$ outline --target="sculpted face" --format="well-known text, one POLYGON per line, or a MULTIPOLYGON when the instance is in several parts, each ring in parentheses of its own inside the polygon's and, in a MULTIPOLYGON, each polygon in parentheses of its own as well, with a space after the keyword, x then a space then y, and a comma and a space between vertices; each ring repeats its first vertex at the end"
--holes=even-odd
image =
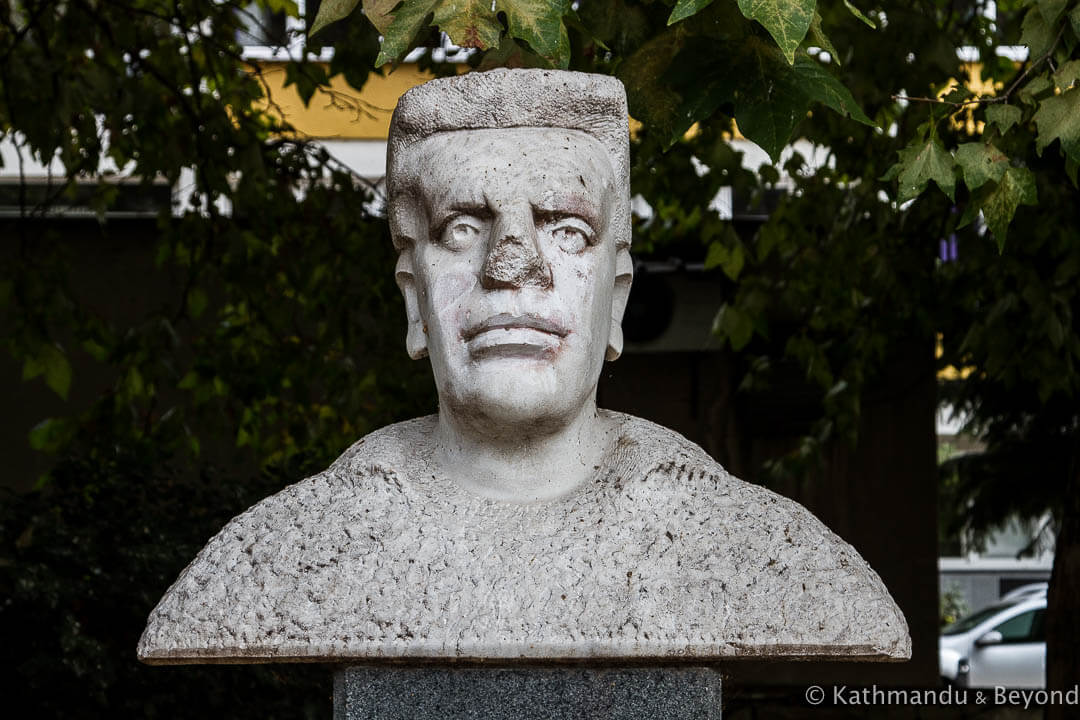
POLYGON ((560 424, 593 400, 605 353, 621 351, 620 322, 629 288, 630 272, 628 251, 617 248, 610 220, 619 197, 611 163, 601 144, 584 132, 549 128, 508 128, 449 132, 433 135, 409 149, 412 154, 412 202, 399 202, 394 211, 397 230, 413 242, 403 250, 396 276, 405 296, 410 325, 407 347, 414 358, 429 354, 441 402, 463 416, 485 422, 560 424))

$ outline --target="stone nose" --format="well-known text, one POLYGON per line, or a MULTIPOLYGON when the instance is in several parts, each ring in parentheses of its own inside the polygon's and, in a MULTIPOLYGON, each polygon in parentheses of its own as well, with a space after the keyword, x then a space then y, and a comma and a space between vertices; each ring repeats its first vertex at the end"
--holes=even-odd
POLYGON ((552 287, 551 270, 540 251, 535 227, 530 206, 511 208, 496 215, 489 248, 481 273, 481 285, 487 289, 532 287, 546 289, 552 287))

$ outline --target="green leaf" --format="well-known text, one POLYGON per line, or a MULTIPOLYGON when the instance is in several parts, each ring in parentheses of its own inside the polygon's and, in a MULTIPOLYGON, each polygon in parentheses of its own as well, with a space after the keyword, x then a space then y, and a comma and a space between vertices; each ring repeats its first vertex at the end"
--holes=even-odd
POLYGON ((1019 95, 1021 101, 1033 105, 1038 103, 1037 96, 1053 88, 1053 84, 1049 78, 1044 74, 1037 76, 1030 81, 1020 90, 1019 95))
POLYGON ((385 35, 393 20, 393 16, 391 13, 401 2, 401 0, 362 0, 362 8, 364 14, 378 31, 381 34, 385 35))
POLYGON ((740 132, 767 152, 774 163, 779 162, 780 154, 788 142, 796 126, 806 116, 807 104, 805 98, 787 93, 778 93, 774 99, 764 96, 748 99, 739 104, 736 109, 736 121, 740 132))
POLYGON ((137 398, 143 396, 146 390, 146 384, 142 375, 137 367, 133 366, 129 368, 123 387, 130 397, 137 398))
POLYGON ((999 250, 1003 250, 1006 240, 1008 226, 1012 219, 1019 205, 1037 205, 1037 194, 1034 176, 1027 168, 1008 167, 1002 178, 991 191, 982 204, 981 208, 988 227, 995 237, 999 250))
POLYGON ((811 42, 827 52, 836 63, 840 65, 841 61, 837 50, 823 30, 822 25, 822 19, 820 13, 815 11, 809 30, 809 35, 811 42))
POLYGON ((72 378, 72 370, 70 364, 62 350, 54 344, 42 344, 39 349, 36 358, 25 360, 23 368, 23 380, 30 379, 44 373, 45 384, 54 391, 57 395, 66 401, 72 378))
POLYGON ((1080 4, 1070 12, 1068 16, 1074 32, 1080 38, 1080 4))
POLYGON ((1021 109, 1015 106, 1006 104, 992 104, 987 106, 986 111, 987 124, 992 125, 997 125, 1003 135, 1011 127, 1022 119, 1022 113, 1021 109))
POLYGON ((745 17, 759 22, 772 36, 784 54, 789 64, 794 63, 796 50, 806 36, 812 21, 816 0, 738 0, 738 7, 745 17))
POLYGON ((208 304, 208 299, 204 289, 194 286, 188 294, 187 301, 187 308, 191 318, 196 319, 202 315, 208 304))
POLYGON ((23 381, 30 380, 40 375, 44 372, 44 365, 36 358, 28 355, 24 359, 21 376, 23 381))
POLYGON ((1061 153, 1075 162, 1080 162, 1080 88, 1072 88, 1058 95, 1044 99, 1034 117, 1038 132, 1035 149, 1039 154, 1055 140, 1060 140, 1061 153))
POLYGON ((726 338, 734 351, 740 350, 748 344, 753 334, 753 324, 750 318, 743 312, 734 306, 725 303, 719 310, 714 320, 713 327, 713 332, 722 338, 726 338))
POLYGON ((516 40, 505 33, 500 39, 499 46, 483 54, 476 69, 482 71, 497 68, 542 68, 547 67, 547 63, 541 58, 525 48, 516 40))
POLYGON ((956 228, 958 230, 968 226, 979 216, 980 206, 981 200, 972 199, 966 206, 965 209, 957 223, 956 228))
POLYGON ((1069 0, 1037 0, 1036 4, 1044 20, 1048 25, 1053 26, 1061 16, 1068 4, 1069 0))
POLYGON ((875 123, 866 115, 854 99, 849 90, 832 75, 822 63, 806 55, 801 55, 795 62, 792 68, 796 87, 809 99, 823 104, 841 114, 871 127, 877 127, 875 123))
POLYGON ((570 0, 496 0, 496 11, 506 13, 509 34, 514 37, 526 41, 535 53, 549 62, 553 67, 565 69, 569 65, 570 49, 568 33, 562 19, 569 8, 570 0))
POLYGON ((374 66, 379 67, 389 62, 398 60, 408 51, 417 34, 431 23, 435 9, 441 0, 405 0, 394 14, 393 19, 383 36, 383 41, 374 66))
POLYGON ((576 31, 582 35, 586 40, 595 43, 596 47, 605 52, 610 52, 611 48, 607 45, 598 29, 586 25, 576 10, 571 8, 563 17, 563 21, 567 27, 576 31))
POLYGON ((83 349, 95 359, 100 362, 104 362, 108 356, 108 351, 99 343, 92 339, 87 339, 82 342, 83 349))
POLYGON ((484 50, 498 46, 502 27, 491 8, 491 3, 484 0, 443 0, 435 11, 432 24, 437 25, 457 45, 464 48, 473 48, 484 50))
POLYGON ((898 200, 902 203, 915 198, 923 192, 929 181, 933 180, 950 199, 954 199, 955 177, 953 172, 954 158, 944 148, 938 138, 931 138, 927 140, 916 140, 904 150, 899 151, 900 160, 894 168, 899 167, 899 189, 898 200))
MULTIPOLYGON (((645 124, 648 129, 662 138, 666 138, 669 145, 677 140, 692 122, 686 122, 693 114, 693 110, 682 110, 683 99, 665 75, 680 49, 679 40, 683 26, 678 25, 655 36, 636 50, 616 71, 616 75, 625 85, 631 115, 645 124), (681 131, 675 127, 685 122, 681 131)), ((711 112, 715 107, 706 108, 711 112)), ((687 77, 681 73, 678 77, 687 77)))
POLYGON ((733 281, 737 280, 745 264, 745 253, 741 244, 736 243, 732 248, 722 241, 715 241, 709 246, 704 265, 706 270, 718 267, 733 281))
POLYGON ((40 422, 31 429, 28 435, 28 440, 32 449, 47 452, 57 452, 76 432, 77 426, 72 420, 61 418, 48 418, 40 422))
POLYGON ((667 21, 668 26, 692 16, 696 14, 712 3, 714 0, 678 0, 667 21))
POLYGON ((1026 14, 1022 22, 1021 44, 1029 47, 1031 59, 1040 57, 1048 51, 1055 38, 1054 28, 1046 21, 1042 13, 1036 8, 1031 8, 1026 14))
POLYGON ((1053 76, 1054 83, 1058 90, 1063 92, 1080 83, 1080 59, 1068 61, 1060 66, 1053 76))
POLYGON ((877 29, 876 24, 848 0, 844 0, 844 5, 851 14, 872 29, 877 29))
POLYGON ((819 102, 844 115, 871 126, 876 126, 858 106, 851 94, 828 70, 825 65, 806 54, 800 54, 790 68, 778 59, 771 69, 774 74, 762 75, 759 82, 750 83, 751 90, 736 99, 735 117, 740 131, 769 154, 774 163, 779 161, 780 153, 789 141, 797 125, 805 116, 811 102, 819 102))
POLYGON ((318 64, 310 63, 289 62, 286 66, 286 79, 283 87, 295 86, 298 94, 306 107, 319 87, 329 83, 329 78, 324 67, 318 64))
POLYGON ((325 27, 332 23, 343 19, 353 12, 360 0, 322 0, 317 16, 311 26, 309 37, 313 37, 325 27))
POLYGON ((964 180, 970 190, 975 190, 989 181, 999 182, 1009 166, 1008 158, 996 147, 990 143, 974 142, 960 145, 955 154, 955 158, 963 173, 964 180))
POLYGON ((43 374, 46 384, 63 399, 67 399, 72 377, 71 367, 64 353, 57 346, 50 344, 45 344, 40 347, 36 358, 27 358, 23 367, 23 379, 27 380, 43 374))

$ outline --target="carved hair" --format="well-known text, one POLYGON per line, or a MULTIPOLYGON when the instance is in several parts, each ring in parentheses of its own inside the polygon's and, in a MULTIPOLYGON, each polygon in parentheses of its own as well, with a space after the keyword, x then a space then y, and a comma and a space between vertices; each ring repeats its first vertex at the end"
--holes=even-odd
POLYGON ((617 192, 615 214, 609 225, 619 248, 629 247, 631 238, 629 200, 629 134, 626 95, 621 82, 610 76, 575 72, 526 69, 502 69, 437 79, 410 89, 399 100, 391 121, 387 155, 387 186, 392 234, 399 251, 407 240, 400 235, 394 212, 398 198, 414 191, 415 172, 407 158, 409 147, 437 133, 463 130, 544 127, 582 131, 598 141, 611 161, 617 192))

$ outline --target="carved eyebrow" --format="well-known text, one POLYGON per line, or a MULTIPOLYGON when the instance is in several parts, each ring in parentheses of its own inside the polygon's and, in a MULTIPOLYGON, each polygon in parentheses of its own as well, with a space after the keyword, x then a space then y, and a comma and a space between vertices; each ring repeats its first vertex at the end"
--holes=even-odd
POLYGON ((576 193, 553 193, 532 204, 533 213, 535 217, 550 220, 567 217, 575 217, 586 223, 595 232, 601 228, 600 209, 597 204, 580 194, 576 193))

